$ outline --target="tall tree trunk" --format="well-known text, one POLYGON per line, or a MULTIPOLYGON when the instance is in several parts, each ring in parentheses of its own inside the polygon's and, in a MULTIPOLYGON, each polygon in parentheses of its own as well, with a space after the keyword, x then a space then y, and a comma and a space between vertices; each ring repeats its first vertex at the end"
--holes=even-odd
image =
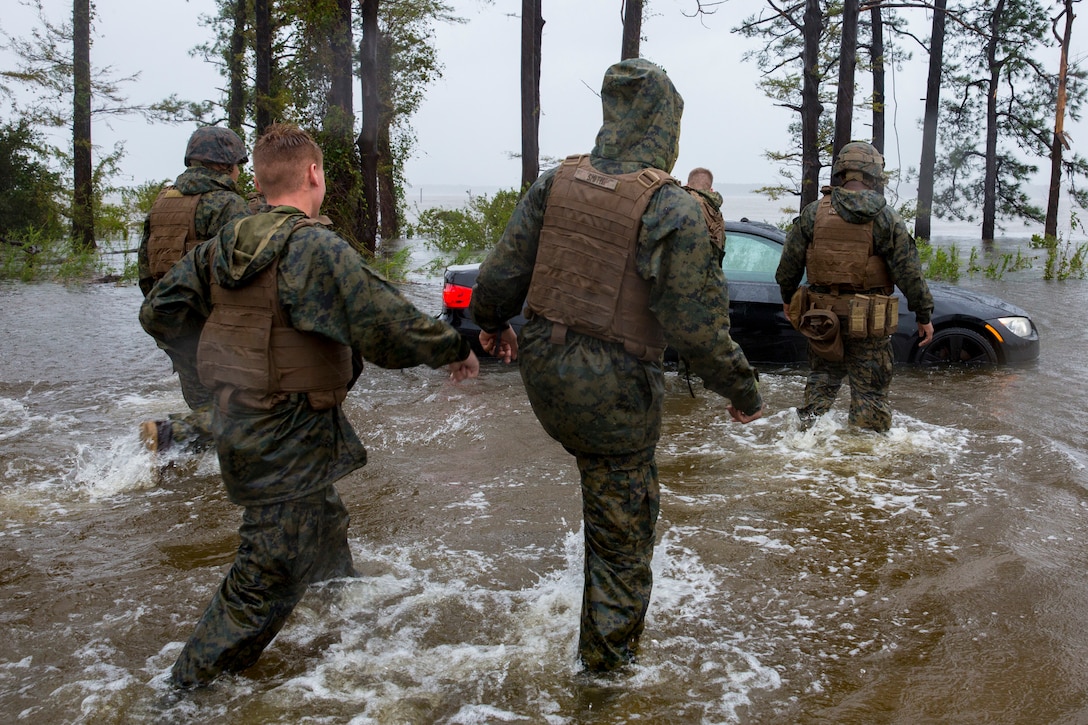
POLYGON ((521 47, 521 83, 522 171, 521 188, 524 189, 534 182, 539 174, 539 127, 540 105, 540 64, 542 45, 542 30, 544 23, 541 13, 541 0, 522 0, 521 47))
POLYGON ((643 10, 643 0, 624 0, 624 11, 623 33, 621 51, 621 60, 631 59, 640 57, 640 41, 643 10))
POLYGON ((945 11, 947 0, 935 0, 930 43, 929 73, 927 82, 919 174, 917 210, 915 233, 916 238, 928 240, 931 238, 931 223, 934 188, 934 171, 936 160, 936 145, 941 83, 946 15, 945 11))
POLYGON ((1067 144, 1064 129, 1064 119, 1067 96, 1068 55, 1074 17, 1073 6, 1074 0, 1064 0, 1064 10, 1054 21, 1054 34, 1060 45, 1060 60, 1054 130, 1051 149, 1051 169, 1047 212, 1045 220, 1044 235, 1050 237, 1057 237, 1057 222, 1061 185, 1061 172, 1063 149, 1067 144), (1056 24, 1063 14, 1065 18, 1064 32, 1059 36, 1056 29, 1056 24))
POLYGON ((272 45, 272 27, 270 9, 270 0, 254 0, 255 28, 255 111, 256 133, 258 138, 272 122, 271 93, 272 45))
POLYGON ((823 110, 819 97, 819 56, 823 17, 819 0, 806 0, 803 27, 804 44, 802 57, 803 67, 802 101, 801 110, 802 172, 800 195, 800 209, 818 198, 820 166, 818 138, 819 118, 823 110))
POLYGON ((852 118, 854 102, 854 83, 857 49, 858 0, 844 0, 838 82, 833 154, 837 156, 842 147, 852 140, 852 118))
POLYGON ((378 49, 378 12, 379 0, 360 0, 360 10, 362 21, 362 36, 360 42, 360 79, 362 99, 362 115, 361 130, 356 142, 360 157, 364 209, 361 215, 361 233, 359 239, 367 250, 373 253, 377 248, 377 178, 378 156, 377 143, 380 108, 379 100, 378 49))
POLYGON ((72 215, 72 243, 75 248, 87 250, 96 248, 94 225, 91 131, 91 82, 90 49, 91 5, 89 0, 73 0, 73 83, 74 87, 73 108, 73 194, 72 215))
POLYGON ((229 56, 227 60, 229 83, 228 108, 228 126, 244 139, 243 123, 245 116, 245 36, 247 13, 247 0, 233 0, 233 23, 230 41, 229 56))
POLYGON ((359 185, 358 162, 354 143, 353 70, 352 0, 336 0, 330 16, 315 28, 317 33, 328 36, 329 64, 325 114, 322 120, 320 142, 325 153, 325 169, 327 185, 325 212, 349 243, 360 245, 354 225, 359 216, 359 185))
POLYGON ((882 154, 884 153, 885 139, 885 69, 884 58, 885 54, 882 17, 879 6, 874 6, 870 11, 872 31, 872 83, 873 87, 872 108, 872 145, 882 154))
POLYGON ((1005 0, 997 0, 992 12, 989 38, 986 50, 986 56, 990 74, 987 89, 985 142, 985 165, 983 185, 982 234, 982 241, 992 241, 995 235, 997 180, 998 175, 997 164, 998 119, 997 110, 997 102, 1002 64, 996 57, 1002 16, 1005 6, 1005 0))
POLYGON ((383 240, 394 239, 400 236, 399 218, 397 212, 397 203, 398 199, 396 165, 391 146, 391 139, 394 109, 391 102, 392 86, 392 41, 386 33, 381 33, 378 42, 378 76, 381 88, 379 126, 377 133, 377 180, 380 233, 383 240))

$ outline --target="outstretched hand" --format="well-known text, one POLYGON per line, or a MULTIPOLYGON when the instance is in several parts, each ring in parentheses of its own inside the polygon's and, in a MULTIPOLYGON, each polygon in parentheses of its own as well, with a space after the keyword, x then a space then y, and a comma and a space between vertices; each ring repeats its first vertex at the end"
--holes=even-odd
POLYGON ((751 415, 746 415, 731 404, 726 407, 733 421, 746 424, 762 417, 762 408, 761 408, 751 415))
POLYGON ((469 356, 461 361, 451 363, 447 366, 450 372, 450 379, 458 383, 469 378, 477 378, 479 371, 479 362, 474 352, 470 352, 469 356))

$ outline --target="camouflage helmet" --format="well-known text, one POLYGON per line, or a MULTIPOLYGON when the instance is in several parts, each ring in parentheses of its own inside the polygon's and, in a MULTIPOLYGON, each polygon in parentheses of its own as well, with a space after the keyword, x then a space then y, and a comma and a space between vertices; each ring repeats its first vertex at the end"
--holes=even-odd
POLYGON ((884 158, 871 144, 860 141, 853 141, 844 145, 840 150, 833 164, 832 175, 841 181, 845 181, 849 172, 858 172, 863 175, 878 183, 884 183, 884 158))
POLYGON ((230 165, 245 163, 248 159, 243 141, 235 132, 227 128, 212 126, 200 127, 191 135, 186 148, 184 162, 185 166, 189 167, 195 162, 200 162, 230 165))

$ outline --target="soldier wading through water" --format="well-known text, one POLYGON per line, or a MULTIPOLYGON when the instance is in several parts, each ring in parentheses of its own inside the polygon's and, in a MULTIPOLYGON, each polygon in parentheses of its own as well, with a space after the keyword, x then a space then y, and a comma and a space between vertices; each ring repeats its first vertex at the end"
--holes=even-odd
POLYGON ((917 321, 919 346, 928 345, 934 332, 930 320, 934 303, 922 274, 917 248, 901 217, 888 205, 883 195, 884 159, 871 144, 855 141, 842 146, 832 168, 832 186, 822 188, 822 198, 806 206, 788 233, 776 275, 787 315, 796 328, 809 338, 809 373, 802 406, 797 410, 803 425, 808 425, 831 408, 845 377, 849 379, 851 393, 849 424, 882 432, 890 429, 892 413, 887 395, 893 372, 891 337, 898 325, 898 299, 893 294, 895 284, 902 290, 917 321), (803 274, 807 271, 807 286, 799 287, 803 274))
POLYGON ((761 416, 762 402, 754 370, 729 334, 728 303, 718 249, 712 242, 701 206, 669 173, 676 159, 683 101, 664 71, 644 59, 619 62, 606 71, 601 92, 604 120, 591 155, 574 155, 536 180, 518 205, 499 243, 482 264, 470 307, 485 349, 506 360, 520 355, 520 370, 531 405, 543 428, 575 457, 580 474, 585 545, 585 575, 578 652, 585 669, 604 672, 624 665, 635 655, 651 594, 651 565, 660 492, 654 451, 660 436, 664 390, 663 351, 668 343, 682 354, 707 388, 733 401, 725 409, 735 421, 748 422, 761 416), (528 320, 518 339, 506 323, 528 302, 528 320))

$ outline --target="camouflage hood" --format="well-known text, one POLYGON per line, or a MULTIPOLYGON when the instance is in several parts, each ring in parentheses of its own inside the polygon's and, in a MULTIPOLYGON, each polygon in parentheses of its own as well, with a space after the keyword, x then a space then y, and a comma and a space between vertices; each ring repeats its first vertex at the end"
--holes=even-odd
POLYGON ((626 172, 650 166, 671 172, 677 158, 683 100, 664 71, 656 65, 643 59, 630 59, 613 65, 606 71, 601 92, 604 119, 592 155, 594 160, 601 158, 632 166, 622 170, 626 172))
POLYGON ((880 213, 887 205, 887 201, 881 192, 866 189, 854 191, 838 187, 832 187, 832 206, 845 221, 855 224, 865 223, 880 213))
POLYGON ((238 193, 238 188, 229 175, 220 173, 201 166, 193 166, 188 168, 175 180, 174 185, 180 192, 186 195, 193 195, 222 190, 238 193))
POLYGON ((217 253, 212 265, 216 281, 225 288, 235 288, 244 286, 259 272, 279 257, 297 221, 307 216, 299 210, 289 206, 278 206, 265 213, 244 217, 224 227, 220 232, 217 253))

